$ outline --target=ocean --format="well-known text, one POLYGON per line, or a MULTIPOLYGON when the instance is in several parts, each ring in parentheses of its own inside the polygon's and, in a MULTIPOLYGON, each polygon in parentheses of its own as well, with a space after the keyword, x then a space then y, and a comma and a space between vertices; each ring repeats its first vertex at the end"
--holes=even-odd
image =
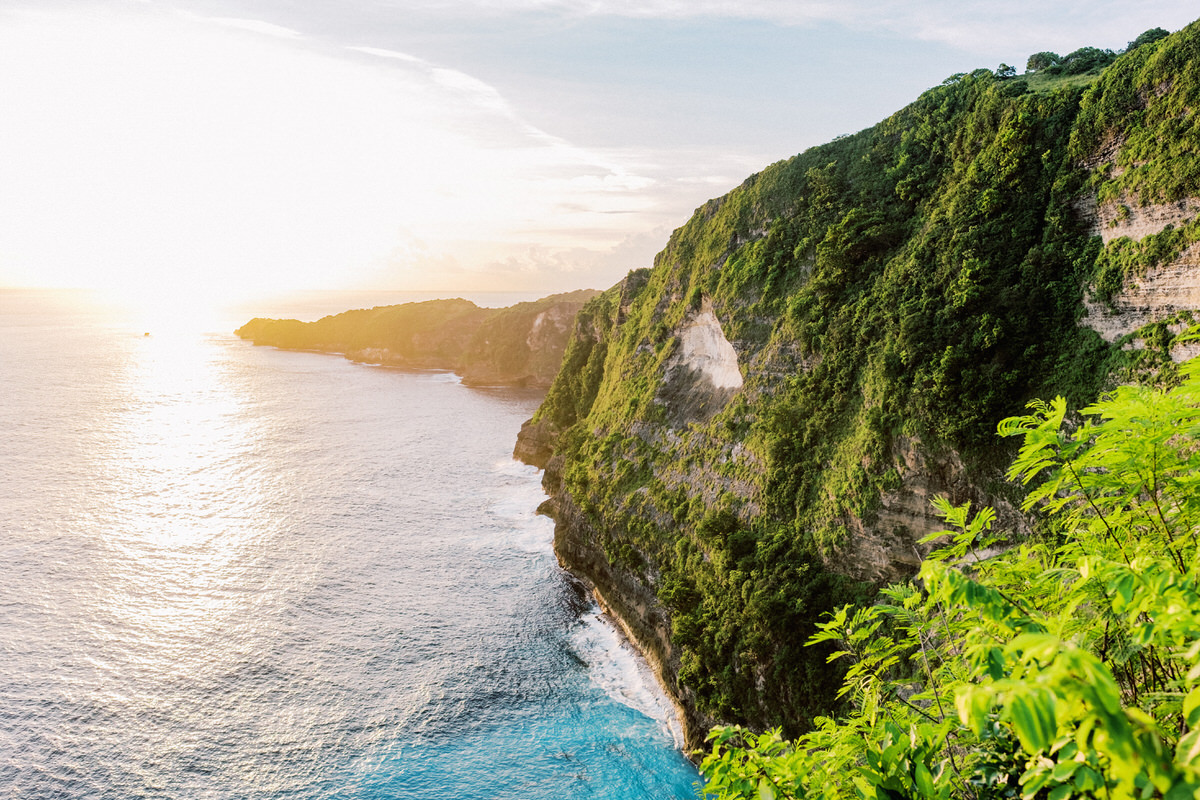
MULTIPOLYGON (((0 290, 0 798, 152 798, 266 800, 288 798, 612 799, 696 797, 697 772, 682 755, 673 711, 641 660, 553 558, 551 522, 533 513, 543 498, 538 471, 510 459, 516 433, 539 403, 535 391, 464 388, 452 373, 403 371, 355 364, 336 356, 252 347, 229 332, 254 313, 194 329, 161 316, 153 323, 71 293, 0 290)), ((316 298, 304 309, 270 308, 257 315, 316 317, 316 298)))

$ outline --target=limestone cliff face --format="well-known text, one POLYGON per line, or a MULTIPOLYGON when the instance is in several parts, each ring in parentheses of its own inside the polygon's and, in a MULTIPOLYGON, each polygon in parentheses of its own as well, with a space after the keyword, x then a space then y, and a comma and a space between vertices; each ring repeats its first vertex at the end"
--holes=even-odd
MULTIPOLYGON (((839 678, 819 647, 804 646, 822 615, 841 603, 867 599, 879 584, 912 576, 930 547, 919 540, 945 528, 930 499, 997 508, 996 531, 1015 541, 1030 532, 1030 521, 1018 510, 1023 490, 1004 478, 1016 446, 995 436, 1000 419, 1023 413, 1028 400, 1063 394, 1076 408, 1090 402, 1124 370, 1143 374, 1185 352, 1172 341, 1197 306, 1192 220, 1200 206, 1200 182, 1164 180, 1153 159, 1159 138, 1132 128, 1156 119, 1155 102, 1200 108, 1177 95, 1200 85, 1200 74, 1166 84, 1159 73, 1180 74, 1179 58, 1200 43, 1198 27, 1116 61, 1091 89, 1040 93, 982 70, 938 88, 879 125, 773 165, 725 196, 705 204, 673 235, 651 269, 639 270, 583 307, 546 400, 517 440, 517 455, 544 466, 560 560, 592 584, 651 657, 696 732, 714 720, 803 731, 815 714, 829 713, 839 678), (1163 352, 1160 361, 1141 359, 1130 335, 1163 352), (1144 114, 1113 117, 1130 102, 1145 103, 1144 114), (1113 197, 1149 199, 1113 204, 1113 197)), ((1200 176, 1200 157, 1178 172, 1200 176)))
MULTIPOLYGON (((745 319, 748 309, 733 305, 717 306, 707 297, 660 335, 660 345, 643 339, 631 349, 654 363, 648 394, 648 414, 638 414, 602 466, 604 476, 620 484, 623 469, 645 470, 630 493, 594 484, 584 493, 572 488, 565 473, 579 469, 579 454, 562 452, 561 437, 570 425, 543 414, 523 425, 513 454, 519 459, 546 469, 544 484, 552 499, 541 509, 556 520, 555 549, 561 563, 591 586, 602 603, 618 618, 679 705, 689 749, 702 748, 706 730, 723 719, 709 710, 686 680, 685 649, 679 645, 673 608, 661 598, 664 554, 629 528, 643 525, 659 532, 655 538, 689 537, 695 526, 679 510, 682 505, 693 518, 704 519, 707 510, 727 508, 741 524, 752 525, 766 512, 770 457, 759 442, 747 441, 747 426, 793 378, 820 363, 820 357, 785 337, 762 337, 763 318, 745 319), (734 319, 742 338, 729 339, 722 316, 734 319)), ((930 546, 917 544, 918 538, 945 527, 928 502, 937 495, 996 506, 1015 532, 1027 531, 1026 519, 1009 503, 980 489, 954 452, 932 455, 915 438, 899 437, 893 455, 901 479, 870 515, 847 514, 837 519, 844 531, 841 542, 820 555, 824 567, 855 579, 882 582, 911 576, 930 546)), ((572 347, 585 344, 593 352, 614 350, 652 297, 644 283, 632 290, 627 280, 580 314, 572 347)), ((747 720, 778 720, 778 698, 768 689, 775 664, 747 660, 738 668, 757 691, 741 712, 747 720)), ((640 381, 635 372, 609 355, 594 387, 581 385, 587 369, 559 374, 585 396, 608 390, 619 396, 623 380, 640 381)), ((811 707, 805 699, 784 690, 793 708, 811 707)), ((593 439, 611 438, 611 432, 599 427, 588 431, 593 439)))
MULTIPOLYGON (((1085 313, 1080 323, 1094 330, 1110 343, 1120 343, 1136 348, 1144 345, 1135 335, 1147 326, 1160 322, 1166 323, 1172 335, 1184 331, 1192 320, 1200 320, 1200 243, 1193 242, 1161 261, 1147 265, 1142 272, 1125 276, 1121 289, 1106 300, 1090 296, 1085 302, 1085 313)), ((1102 204, 1090 203, 1086 207, 1094 229, 1106 248, 1122 244, 1122 240, 1136 243, 1174 229, 1183 229, 1200 215, 1200 198, 1188 197, 1169 203, 1140 205, 1136 199, 1128 196, 1102 204)), ((1200 354, 1200 343, 1185 342, 1171 344, 1170 357, 1178 363, 1200 354)), ((1097 168, 1102 169, 1107 162, 1102 162, 1097 168)))
POLYGON ((682 428, 693 422, 709 420, 722 409, 743 384, 736 351, 725 337, 720 324, 710 305, 699 312, 689 313, 672 333, 677 345, 665 364, 656 402, 666 408, 674 427, 682 428))
POLYGON ((946 525, 937 515, 930 501, 943 496, 956 505, 968 502, 975 508, 990 506, 997 511, 997 528, 1016 540, 1031 532, 1030 518, 1009 500, 986 491, 955 452, 932 453, 916 439, 900 437, 893 443, 900 487, 880 495, 879 508, 865 518, 853 517, 847 519, 848 535, 827 561, 831 567, 861 580, 882 584, 901 580, 915 573, 934 545, 918 542, 925 535, 945 529, 946 525))
MULTIPOLYGON (((1170 333, 1177 335, 1190 327, 1188 320, 1200 318, 1200 246, 1192 245, 1176 261, 1148 268, 1144 274, 1130 278, 1122 291, 1108 302, 1088 300, 1080 323, 1094 330, 1109 342, 1114 343, 1129 338, 1129 347, 1138 348, 1145 346, 1134 335, 1147 326, 1165 320, 1170 333)), ((1200 342, 1181 342, 1170 345, 1170 358, 1178 364, 1200 354, 1200 342)))
POLYGON ((583 290, 499 309, 483 309, 466 300, 441 300, 349 311, 309 323, 292 320, 255 319, 238 329, 236 334, 257 344, 344 354, 349 359, 368 363, 416 369, 443 369, 457 371, 467 384, 548 387, 557 371, 570 334, 574 314, 597 292, 583 290))
POLYGON ((531 419, 525 422, 520 430, 514 449, 514 458, 522 462, 541 469, 547 468, 553 453, 559 432, 550 424, 537 421, 531 419))
POLYGON ((1136 51, 1105 75, 1100 91, 1085 99, 1080 121, 1073 133, 1073 148, 1095 189, 1077 208, 1103 244, 1097 278, 1090 286, 1081 324, 1096 331, 1107 341, 1127 349, 1157 348, 1177 363, 1200 353, 1200 345, 1175 342, 1173 337, 1200 319, 1200 191, 1195 174, 1200 135, 1195 112, 1200 96, 1200 67, 1195 56, 1195 23, 1156 50, 1136 51))
MULTIPOLYGON (((1178 227, 1194 218, 1200 211, 1200 199, 1188 197, 1174 202, 1140 206, 1135 198, 1124 197, 1101 204, 1093 199, 1087 206, 1093 213, 1093 232, 1100 237, 1105 245, 1121 238, 1129 238, 1135 241, 1160 233, 1169 226, 1178 227)), ((1106 161, 1096 167, 1101 169, 1110 162, 1106 161)))

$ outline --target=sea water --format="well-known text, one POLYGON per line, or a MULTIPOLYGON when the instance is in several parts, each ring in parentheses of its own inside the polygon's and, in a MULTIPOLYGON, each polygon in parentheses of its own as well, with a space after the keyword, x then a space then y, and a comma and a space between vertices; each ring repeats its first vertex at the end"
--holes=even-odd
POLYGON ((642 662, 553 558, 551 522, 533 513, 543 496, 539 472, 510 458, 517 430, 540 400, 529 390, 467 388, 450 373, 402 371, 355 364, 336 356, 254 347, 222 329, 155 328, 67 295, 4 291, 0 301, 0 798, 456 798, 694 798, 697 773, 681 753, 671 709, 642 662))

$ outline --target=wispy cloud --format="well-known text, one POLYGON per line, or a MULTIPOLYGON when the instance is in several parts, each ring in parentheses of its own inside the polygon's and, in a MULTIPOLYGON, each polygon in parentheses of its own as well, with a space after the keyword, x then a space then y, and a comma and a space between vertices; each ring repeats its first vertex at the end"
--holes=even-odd
POLYGON ((710 19, 755 20, 795 27, 829 22, 852 30, 884 32, 899 36, 940 43, 970 51, 994 52, 1016 48, 1022 50, 1062 41, 1117 46, 1146 28, 1158 26, 1176 29, 1191 22, 1198 14, 1194 7, 1176 0, 1066 0, 1049 4, 1038 0, 933 0, 917 3, 904 0, 703 0, 392 0, 391 6, 417 13, 456 15, 467 13, 496 17, 526 13, 557 14, 570 17, 609 16, 637 19, 710 19))
MULTIPOLYGON (((1192 12, 1166 0, 1043 3, 964 0, 915 4, 893 0, 830 2, 743 0, 342 0, 336 19, 358 15, 339 28, 322 4, 279 3, 262 0, 187 0, 10 3, 0 7, 0 90, 7 120, 0 138, 0 283, 115 283, 134 286, 183 274, 206 276, 211 286, 296 288, 371 284, 396 288, 570 288, 584 282, 604 286, 628 269, 648 265, 670 230, 705 200, 728 191, 766 160, 719 127, 722 115, 750 112, 739 132, 775 124, 785 148, 822 122, 805 94, 788 94, 788 117, 771 104, 779 93, 769 69, 745 74, 719 54, 687 62, 696 47, 747 46, 762 28, 744 25, 735 46, 719 37, 724 18, 771 23, 776 50, 791 49, 790 30, 837 34, 819 50, 839 66, 781 60, 780 87, 828 85, 835 104, 852 104, 843 74, 859 52, 840 48, 903 38, 907 54, 941 49, 920 42, 947 43, 1007 62, 1034 50, 1121 45, 1148 26, 1181 27, 1192 12), (606 36, 631 30, 622 20, 701 20, 678 29, 702 34, 670 43, 684 67, 657 72, 653 54, 626 67, 638 86, 600 85, 606 36), (600 30, 583 41, 591 59, 574 63, 570 46, 551 46, 521 66, 455 57, 483 41, 500 60, 513 54, 496 43, 518 28, 535 45, 550 31, 600 30), (740 105, 698 84, 684 90, 659 78, 691 75, 693 62, 725 80, 727 93, 761 81, 762 91, 740 105), (688 128, 716 124, 702 148, 688 128), (457 37, 464 19, 480 17, 488 23, 457 37), (655 127, 654 114, 673 114, 680 125, 655 127), (521 83, 526 68, 542 70, 533 89, 521 83), (626 91, 646 91, 644 102, 626 104, 626 91), (581 145, 595 129, 606 146, 581 145), (599 89, 589 103, 575 104, 575 95, 599 89), (577 69, 562 79, 552 69, 567 63, 577 69), (679 137, 667 145, 654 135, 665 129, 679 137), (431 38, 406 35, 410 21, 431 38), (378 34, 381 16, 400 22, 378 34)), ((839 118, 869 124, 913 97, 920 83, 879 112, 839 118)), ((866 81, 890 56, 872 51, 857 79, 866 81)), ((671 25, 634 26, 648 43, 671 25)), ((624 57, 642 59, 639 40, 624 57)))
MULTIPOLYGON (((207 276, 208 285, 225 290, 363 285, 449 289, 466 281, 483 288, 561 289, 576 286, 583 268, 627 270, 611 261, 631 235, 662 230, 707 196, 675 179, 685 154, 577 147, 526 122, 495 87, 465 72, 389 49, 315 47, 311 36, 290 35, 247 19, 213 21, 145 6, 89 16, 49 13, 9 14, 0 28, 0 89, 10 121, 0 139, 0 282, 135 286, 171 283, 174 275, 207 276)), ((692 154, 709 175, 728 174, 731 187, 751 166, 731 156, 692 154)), ((652 249, 636 252, 647 264, 652 249)))
POLYGON ((412 63, 425 63, 423 60, 413 55, 389 49, 383 48, 363 46, 347 46, 348 50, 378 57, 397 60, 412 63))
POLYGON ((299 39, 303 36, 299 31, 261 20, 226 17, 208 17, 208 21, 226 27, 284 39, 299 39))

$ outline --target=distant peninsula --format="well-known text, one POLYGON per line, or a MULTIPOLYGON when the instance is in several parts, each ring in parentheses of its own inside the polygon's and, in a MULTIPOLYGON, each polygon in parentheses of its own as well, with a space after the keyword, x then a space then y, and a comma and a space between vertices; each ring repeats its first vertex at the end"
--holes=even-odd
POLYGON ((484 308, 464 299, 437 300, 346 311, 311 322, 288 319, 255 318, 235 331, 236 335, 253 343, 285 349, 337 353, 355 361, 414 369, 443 369, 457 372, 466 384, 548 387, 558 371, 578 310, 599 292, 592 290, 578 290, 498 309, 484 308))

